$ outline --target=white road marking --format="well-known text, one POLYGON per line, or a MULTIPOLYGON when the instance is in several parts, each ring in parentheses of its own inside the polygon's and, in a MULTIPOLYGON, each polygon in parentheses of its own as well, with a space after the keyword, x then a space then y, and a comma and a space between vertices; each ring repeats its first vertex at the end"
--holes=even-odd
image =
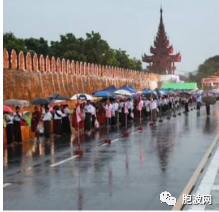
POLYGON ((105 146, 109 144, 105 143, 99 146, 105 146))
MULTIPOLYGON (((203 195, 210 195, 212 187, 213 187, 215 178, 216 178, 217 172, 219 168, 219 163, 218 165, 219 157, 219 148, 218 146, 214 156, 213 157, 201 182, 195 195, 197 196, 198 194, 202 196, 203 195)), ((197 209, 205 211, 206 205, 193 205, 188 209, 191 210, 195 210, 197 209)))
POLYGON ((119 140, 120 139, 115 139, 110 142, 113 143, 119 140))
POLYGON ((75 155, 71 157, 57 163, 49 165, 51 166, 49 167, 54 167, 64 163, 68 161, 72 160, 78 157, 79 157, 79 155, 75 155))
POLYGON ((132 134, 136 134, 142 131, 140 130, 137 131, 130 134, 134 135, 132 134))
MULTIPOLYGON (((115 139, 110 142, 113 143, 119 140, 120 139, 115 139)), ((110 144, 107 143, 105 143, 101 145, 99 146, 106 146, 110 144)))
POLYGON ((3 183, 3 188, 4 188, 12 184, 13 183, 5 183, 4 185, 3 183))

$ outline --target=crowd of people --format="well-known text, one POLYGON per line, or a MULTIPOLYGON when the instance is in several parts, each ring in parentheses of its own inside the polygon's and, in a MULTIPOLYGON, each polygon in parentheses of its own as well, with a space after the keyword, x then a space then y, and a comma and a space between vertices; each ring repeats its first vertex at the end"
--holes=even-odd
MULTIPOLYGON (((186 114, 189 110, 189 105, 196 100, 197 106, 197 110, 199 110, 202 103, 201 95, 195 99, 192 97, 181 97, 177 95, 171 95, 169 96, 162 96, 155 100, 152 96, 148 97, 140 97, 134 101, 130 98, 119 99, 108 99, 104 102, 82 101, 83 102, 77 101, 72 114, 67 104, 65 105, 56 106, 52 107, 48 105, 35 106, 31 121, 31 131, 35 133, 35 137, 39 138, 40 134, 44 134, 45 138, 49 138, 51 133, 51 123, 53 120, 53 132, 55 136, 60 136, 64 134, 72 134, 72 128, 74 128, 76 132, 88 134, 97 129, 103 127, 115 127, 120 126, 126 129, 128 121, 139 120, 145 119, 156 123, 158 116, 169 114, 172 110, 175 114, 180 107, 180 105, 184 105, 186 114)), ((19 144, 22 144, 21 126, 21 122, 25 121, 22 117, 19 106, 17 106, 15 111, 13 114, 9 113, 5 113, 5 119, 7 124, 6 128, 7 136, 7 144, 11 146, 19 144)), ((206 105, 207 114, 210 114, 210 106, 206 105)))

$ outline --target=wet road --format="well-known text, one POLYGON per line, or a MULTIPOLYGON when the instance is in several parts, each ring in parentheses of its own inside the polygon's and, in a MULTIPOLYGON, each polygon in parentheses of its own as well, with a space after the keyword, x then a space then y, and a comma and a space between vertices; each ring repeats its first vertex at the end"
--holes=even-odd
POLYGON ((110 137, 112 141, 111 145, 104 145, 105 131, 96 132, 89 138, 81 136, 82 147, 85 151, 83 157, 74 157, 74 152, 77 146, 75 138, 66 136, 59 138, 52 138, 47 142, 41 141, 38 145, 32 141, 24 142, 23 147, 9 148, 4 149, 4 162, 3 166, 4 174, 4 210, 91 210, 169 210, 172 208, 164 203, 160 204, 159 194, 164 191, 169 191, 174 197, 178 198, 208 148, 218 132, 219 126, 219 109, 218 102, 212 109, 210 117, 206 117, 205 108, 201 108, 201 114, 194 111, 164 121, 151 128, 148 122, 144 122, 144 130, 139 132, 137 124, 131 124, 129 127, 130 138, 124 138, 120 129, 111 130, 110 137))

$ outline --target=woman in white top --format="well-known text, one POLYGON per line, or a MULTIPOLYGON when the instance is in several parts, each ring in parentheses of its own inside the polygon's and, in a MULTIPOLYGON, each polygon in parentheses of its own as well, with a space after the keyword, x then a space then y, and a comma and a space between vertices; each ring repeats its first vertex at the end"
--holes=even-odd
POLYGON ((106 126, 108 121, 108 127, 111 126, 112 111, 112 105, 108 99, 106 106, 105 105, 106 115, 106 126))
POLYGON ((63 105, 64 115, 62 118, 62 133, 71 134, 71 130, 70 123, 69 119, 70 111, 68 107, 68 105, 63 105))
POLYGON ((54 133, 55 135, 59 135, 59 137, 62 133, 62 117, 66 116, 60 111, 60 110, 59 106, 56 106, 54 112, 54 123, 53 121, 54 125, 54 133))
POLYGON ((155 101, 154 101, 152 97, 151 98, 150 104, 151 114, 151 120, 154 122, 158 121, 157 120, 157 105, 155 101))
POLYGON ((13 137, 14 139, 13 132, 13 116, 9 113, 5 113, 5 119, 7 123, 6 129, 7 139, 7 145, 11 146, 11 144, 12 146, 14 141, 13 137))
POLYGON ((16 110, 13 115, 13 124, 14 134, 14 138, 15 144, 18 143, 18 144, 22 144, 22 140, 21 127, 21 123, 20 123, 22 119, 20 112, 19 114, 20 110, 20 107, 18 106, 16 106, 16 110))
POLYGON ((51 137, 50 136, 50 126, 52 118, 52 114, 50 112, 48 107, 45 107, 45 112, 43 116, 44 128, 44 136, 47 138, 51 137))

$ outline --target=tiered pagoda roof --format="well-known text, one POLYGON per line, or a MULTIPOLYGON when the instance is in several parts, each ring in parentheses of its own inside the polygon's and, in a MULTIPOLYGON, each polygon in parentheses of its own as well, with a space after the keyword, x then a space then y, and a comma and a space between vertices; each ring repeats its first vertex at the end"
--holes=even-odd
POLYGON ((144 54, 142 58, 143 62, 149 63, 148 69, 149 67, 150 72, 161 74, 174 74, 176 68, 174 64, 176 62, 181 62, 181 57, 180 53, 173 54, 173 47, 170 43, 165 31, 162 14, 163 12, 162 7, 160 10, 160 22, 156 38, 154 42, 154 46, 151 46, 150 49, 151 56, 149 55, 144 54))

